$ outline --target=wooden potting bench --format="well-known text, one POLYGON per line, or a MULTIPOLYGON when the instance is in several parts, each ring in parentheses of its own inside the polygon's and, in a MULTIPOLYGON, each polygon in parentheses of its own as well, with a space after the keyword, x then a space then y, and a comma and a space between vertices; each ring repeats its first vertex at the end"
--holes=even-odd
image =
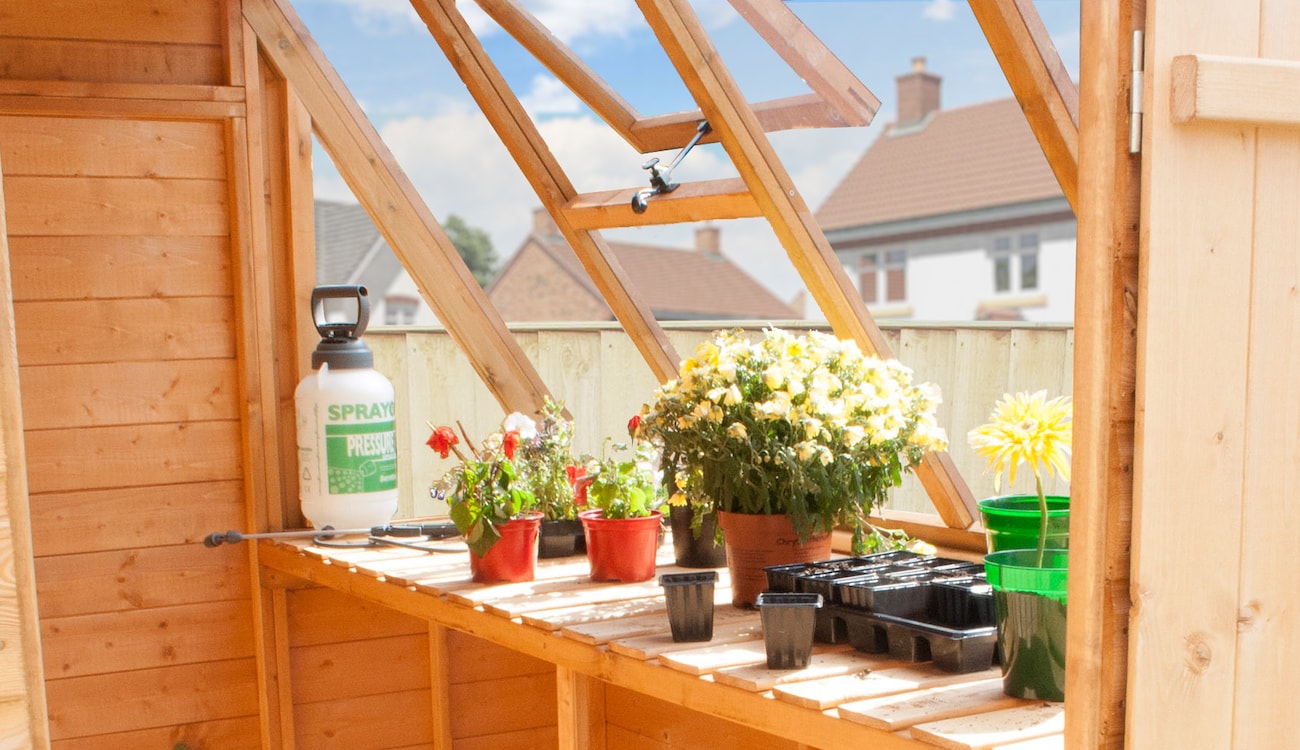
MULTIPOLYGON (((451 542, 435 554, 400 548, 337 549, 304 542, 262 542, 258 552, 265 586, 294 586, 305 580, 428 621, 435 636, 443 628, 469 634, 555 665, 557 725, 560 748, 605 748, 604 687, 614 685, 803 745, 822 749, 981 748, 1047 749, 1064 747, 1064 704, 1009 698, 1002 693, 998 667, 963 675, 941 671, 928 662, 908 663, 883 654, 864 654, 846 645, 815 644, 812 661, 805 670, 768 670, 759 612, 732 607, 726 569, 719 570, 713 639, 706 643, 674 643, 669 632, 665 600, 657 580, 631 584, 592 584, 585 556, 540 561, 535 582, 488 585, 472 583, 464 546, 451 542)), ((433 737, 451 739, 450 716, 459 710, 450 697, 444 638, 431 638, 431 685, 447 710, 437 712, 433 737)), ((670 546, 661 549, 657 574, 682 571, 672 565, 670 546)))

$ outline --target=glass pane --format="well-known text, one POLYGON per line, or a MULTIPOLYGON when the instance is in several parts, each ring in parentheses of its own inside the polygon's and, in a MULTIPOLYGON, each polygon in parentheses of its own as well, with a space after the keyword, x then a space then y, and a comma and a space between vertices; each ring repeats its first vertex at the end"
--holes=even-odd
POLYGON ((886 299, 890 302, 899 302, 906 300, 906 287, 905 270, 902 268, 892 268, 886 272, 886 299))
POLYGON ((1020 281, 1022 290, 1030 290, 1038 288, 1037 253, 1027 253, 1020 256, 1020 281))
POLYGON ((865 253, 859 257, 859 267, 864 272, 875 271, 878 267, 878 253, 865 253))
POLYGON ((995 292, 1006 292, 1010 291, 1010 258, 1007 256, 1001 256, 994 259, 995 292))
POLYGON ((877 274, 874 270, 861 273, 859 279, 859 288, 863 301, 868 304, 873 304, 878 301, 877 284, 878 286, 877 274))

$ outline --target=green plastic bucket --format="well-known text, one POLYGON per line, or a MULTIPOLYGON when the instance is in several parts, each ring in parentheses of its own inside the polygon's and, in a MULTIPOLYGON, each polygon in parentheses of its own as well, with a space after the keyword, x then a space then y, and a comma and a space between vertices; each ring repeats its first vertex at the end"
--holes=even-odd
MULTIPOLYGON (((978 502, 989 552, 1022 549, 1037 549, 1040 529, 1040 514, 1037 495, 1009 495, 983 499, 978 502)), ((1069 549, 1069 496, 1048 495, 1046 499, 1048 507, 1048 534, 1045 547, 1055 549, 1069 549)))
POLYGON ((1045 549, 1042 568, 1037 566, 1037 549, 1019 549, 991 553, 985 556, 986 575, 993 590, 998 642, 1001 655, 1004 693, 1019 698, 1054 701, 1064 701, 1068 562, 1068 549, 1045 549))

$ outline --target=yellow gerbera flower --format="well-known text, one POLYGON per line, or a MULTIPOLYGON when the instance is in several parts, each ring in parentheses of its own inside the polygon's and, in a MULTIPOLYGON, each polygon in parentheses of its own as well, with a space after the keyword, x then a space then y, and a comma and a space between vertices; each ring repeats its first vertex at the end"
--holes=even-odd
POLYGON ((995 488, 999 489, 1002 472, 1007 469, 1010 483, 1014 484, 1018 465, 1028 463, 1039 483, 1045 472, 1068 480, 1072 433, 1072 405, 1068 397, 1058 397, 1047 401, 1045 390, 1031 394, 1022 391, 1014 396, 1006 394, 995 406, 988 423, 972 430, 968 436, 970 447, 989 462, 988 469, 995 472, 995 488))

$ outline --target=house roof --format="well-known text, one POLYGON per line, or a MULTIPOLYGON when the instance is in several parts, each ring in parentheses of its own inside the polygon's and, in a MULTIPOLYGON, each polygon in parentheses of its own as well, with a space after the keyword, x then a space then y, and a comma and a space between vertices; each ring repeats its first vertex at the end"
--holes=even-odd
MULTIPOLYGON (((785 320, 800 317, 798 312, 721 254, 717 253, 613 241, 607 241, 608 247, 643 299, 657 317, 685 319, 754 319, 785 320)), ((526 241, 534 242, 556 261, 559 266, 598 299, 603 299, 574 252, 561 236, 533 233, 526 241)), ((501 277, 510 271, 508 264, 502 269, 501 277)))
POLYGON ((355 278, 359 268, 382 237, 363 207, 358 204, 341 203, 317 199, 314 203, 314 220, 318 283, 346 283, 355 278))
POLYGON ((1064 197, 1058 183, 1017 102, 1010 98, 946 110, 937 110, 920 123, 900 128, 893 123, 867 150, 815 214, 823 230, 830 231, 1064 197))

